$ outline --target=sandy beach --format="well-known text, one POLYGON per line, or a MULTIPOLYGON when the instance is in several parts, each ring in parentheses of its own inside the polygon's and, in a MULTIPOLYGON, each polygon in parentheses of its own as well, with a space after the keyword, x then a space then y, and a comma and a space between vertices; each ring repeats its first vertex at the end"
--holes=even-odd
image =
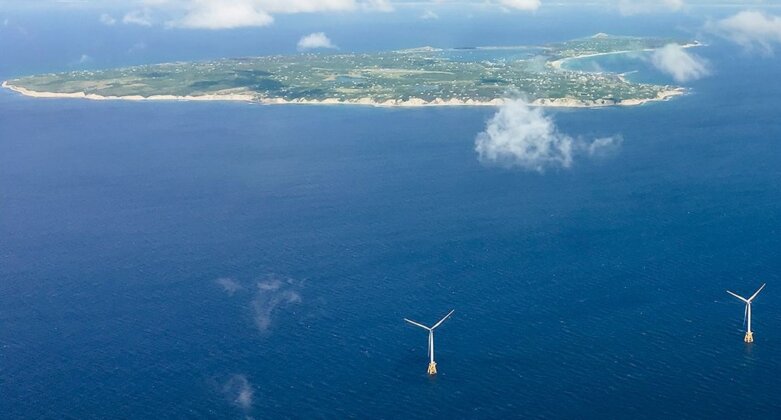
POLYGON ((130 100, 135 101, 152 100, 175 101, 240 101, 251 102, 255 101, 254 95, 248 94, 205 95, 199 96, 154 95, 146 97, 138 95, 118 96, 106 96, 94 94, 88 94, 84 92, 66 93, 35 91, 21 87, 12 85, 7 81, 3 81, 2 87, 26 96, 38 98, 67 98, 78 99, 101 100, 130 100))
MULTIPOLYGON (((586 54, 554 60, 549 62, 548 65, 556 69, 562 69, 563 64, 568 61, 581 59, 600 56, 623 54, 642 52, 648 52, 656 50, 655 48, 646 48, 648 49, 632 50, 628 50, 616 51, 600 53, 586 54)), ((690 48, 697 47, 705 45, 697 41, 694 42, 682 45, 681 44, 681 48, 690 48)))

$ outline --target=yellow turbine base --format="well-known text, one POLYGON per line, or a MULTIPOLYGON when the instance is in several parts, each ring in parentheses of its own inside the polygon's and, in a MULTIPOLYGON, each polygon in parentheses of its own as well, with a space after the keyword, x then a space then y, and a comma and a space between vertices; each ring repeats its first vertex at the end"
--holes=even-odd
POLYGON ((428 367, 428 374, 431 375, 435 375, 437 374, 436 363, 431 361, 428 367))
POLYGON ((744 342, 749 343, 753 343, 754 339, 753 338, 753 332, 750 331, 745 333, 744 342))

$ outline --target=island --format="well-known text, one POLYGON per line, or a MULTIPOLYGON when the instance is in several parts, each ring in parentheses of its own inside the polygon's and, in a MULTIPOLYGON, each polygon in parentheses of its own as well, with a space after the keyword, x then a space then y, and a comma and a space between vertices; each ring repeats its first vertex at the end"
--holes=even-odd
POLYGON ((386 106, 427 106, 500 105, 504 98, 521 95, 534 106, 587 107, 642 104, 651 101, 665 100, 685 92, 683 87, 632 82, 622 74, 569 70, 566 61, 590 56, 655 50, 671 43, 686 47, 700 45, 696 42, 661 38, 645 38, 598 34, 590 37, 540 46, 470 47, 444 49, 428 47, 375 53, 316 53, 223 59, 199 62, 179 62, 100 70, 37 75, 5 81, 2 86, 28 96, 96 99, 155 100, 234 100, 270 104, 344 104, 386 106))

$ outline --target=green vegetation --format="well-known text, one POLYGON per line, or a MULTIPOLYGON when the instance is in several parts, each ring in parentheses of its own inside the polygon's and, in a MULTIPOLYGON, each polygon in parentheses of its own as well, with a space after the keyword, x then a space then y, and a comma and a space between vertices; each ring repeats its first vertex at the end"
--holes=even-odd
POLYGON ((78 93, 117 97, 136 96, 146 97, 164 95, 182 96, 225 95, 247 95, 258 101, 282 100, 286 101, 325 100, 344 102, 381 103, 417 100, 426 102, 467 101, 484 102, 503 97, 510 91, 521 92, 531 100, 571 100, 586 104, 610 104, 630 100, 641 101, 663 97, 675 87, 633 83, 616 74, 569 71, 558 66, 560 60, 586 55, 645 50, 660 47, 675 40, 609 36, 599 34, 592 37, 539 47, 460 48, 447 50, 424 48, 366 54, 306 54, 218 60, 205 62, 157 64, 107 70, 74 72, 31 76, 9 81, 10 85, 37 92, 78 93))

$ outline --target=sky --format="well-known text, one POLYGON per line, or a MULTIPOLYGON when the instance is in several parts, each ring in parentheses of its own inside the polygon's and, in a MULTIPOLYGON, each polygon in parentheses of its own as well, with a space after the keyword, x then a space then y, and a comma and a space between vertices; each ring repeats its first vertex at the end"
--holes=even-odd
MULTIPOLYGON (((702 39, 726 40, 752 53, 773 55, 781 38, 781 1, 749 0, 739 2, 723 0, 482 0, 474 1, 422 0, 142 0, 0 0, 0 78, 33 73, 100 68, 178 60, 194 60, 251 55, 286 54, 313 51, 335 52, 398 49, 427 45, 446 47, 484 45, 533 44, 564 40, 604 31, 625 35, 658 35, 659 29, 668 30, 670 35, 702 39)), ((654 56, 655 65, 679 81, 696 80, 710 73, 709 65, 688 52, 670 48, 654 56)))
POLYGON ((747 0, 740 2, 725 0, 540 0, 490 0, 468 1, 433 0, 412 1, 402 0, 132 0, 128 1, 108 0, 1 0, 0 5, 0 14, 16 11, 39 11, 88 10, 99 14, 98 20, 105 25, 135 25, 144 27, 161 26, 168 28, 214 30, 224 30, 248 27, 263 27, 273 25, 280 16, 302 14, 360 14, 393 13, 413 10, 418 12, 417 18, 423 20, 439 20, 441 12, 454 10, 464 13, 479 11, 498 11, 504 13, 535 13, 544 8, 561 8, 590 6, 628 16, 640 14, 676 13, 689 13, 696 7, 719 5, 739 5, 745 7, 763 7, 774 6, 777 2, 765 0, 747 0))

